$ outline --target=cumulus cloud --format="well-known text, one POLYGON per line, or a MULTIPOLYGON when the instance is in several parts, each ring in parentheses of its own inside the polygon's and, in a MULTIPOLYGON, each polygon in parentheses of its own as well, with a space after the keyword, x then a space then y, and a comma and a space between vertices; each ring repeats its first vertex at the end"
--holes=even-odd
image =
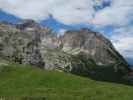
POLYGON ((111 38, 112 42, 113 42, 115 47, 116 47, 116 49, 120 51, 120 53, 124 55, 126 58, 131 57, 129 58, 133 58, 133 30, 132 26, 127 26, 129 27, 123 27, 125 28, 122 27, 118 29, 115 29, 111 38))
POLYGON ((132 13, 133 9, 133 0, 125 0, 127 1, 123 0, 116 0, 112 1, 112 2, 111 6, 99 11, 100 12, 97 12, 94 19, 93 18, 93 23, 97 25, 101 25, 103 26, 110 25, 119 26, 128 25, 126 24, 130 23, 131 20, 133 20, 133 11, 132 13))
POLYGON ((133 37, 122 37, 121 39, 116 42, 114 42, 114 44, 117 49, 118 50, 119 50, 121 54, 127 58, 129 57, 133 58, 133 45, 132 47, 133 41, 133 37))
POLYGON ((62 22, 63 23, 67 24, 74 23, 84 23, 89 22, 92 17, 92 16, 94 12, 93 6, 93 2, 90 0, 0 0, 0 8, 5 11, 20 17, 22 18, 31 19, 40 20, 47 19, 49 15, 51 15, 56 19, 62 22))
POLYGON ((129 22, 129 18, 131 19, 133 15, 133 0, 124 0, 0 0, 0 8, 5 11, 20 17, 22 18, 40 20, 47 19, 49 15, 51 15, 56 19, 61 22, 67 24, 88 23, 98 25, 120 25, 124 25, 128 23, 129 22), (102 7, 105 9, 102 9, 97 12, 96 12, 94 8, 95 6, 98 7, 102 7), (106 4, 111 3, 108 7, 104 8, 105 4, 108 5, 106 4))
POLYGON ((51 15, 56 19, 61 22, 67 24, 88 23, 98 25, 104 25, 102 26, 109 25, 124 25, 128 23, 129 23, 130 20, 128 19, 133 19, 132 17, 133 15, 133 0, 91 0, 0 0, 0 9, 25 19, 31 19, 40 20, 47 19, 49 15, 51 15), (100 7, 104 8, 98 11, 99 12, 95 11, 94 7, 100 7), (110 3, 112 3, 105 8, 104 7, 105 6, 110 3))
POLYGON ((34 19, 36 20, 44 18, 44 19, 48 17, 49 10, 50 0, 47 0, 46 4, 45 1, 46 0, 0 0, 0 8, 5 11, 14 15, 18 16, 22 18, 30 19, 34 19))

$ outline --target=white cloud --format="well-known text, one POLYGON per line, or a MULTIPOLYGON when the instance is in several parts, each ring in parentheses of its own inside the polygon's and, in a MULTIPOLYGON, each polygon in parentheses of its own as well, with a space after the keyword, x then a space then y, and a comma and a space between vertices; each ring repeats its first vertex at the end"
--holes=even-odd
POLYGON ((23 18, 33 19, 38 20, 47 19, 48 16, 51 15, 56 19, 66 24, 75 23, 84 23, 89 22, 90 19, 92 19, 92 15, 94 12, 93 6, 93 2, 90 0, 0 0, 0 8, 5 11, 20 17, 23 18))
POLYGON ((126 25, 132 20, 133 20, 133 0, 113 0, 111 6, 104 9, 96 13, 94 20, 93 18, 93 23, 97 25, 100 25, 104 26, 109 25, 121 26, 126 25))
POLYGON ((113 42, 115 47, 116 47, 116 49, 120 51, 120 53, 126 57, 126 58, 130 58, 128 57, 133 58, 133 30, 132 26, 129 26, 127 27, 116 29, 115 30, 113 33, 112 38, 111 36, 112 42, 113 42))
POLYGON ((44 19, 48 17, 49 12, 49 8, 50 2, 52 0, 47 0, 46 4, 45 1, 46 0, 0 0, 0 8, 5 11, 9 13, 13 14, 22 18, 30 19, 34 19, 36 20, 44 18, 44 19))
POLYGON ((22 18, 39 20, 46 19, 47 19, 48 16, 51 15, 57 20, 66 24, 67 24, 88 23, 102 26, 109 25, 127 25, 127 23, 131 20, 129 19, 133 19, 133 0, 91 0, 0 0, 0 9, 20 17, 22 18), (95 6, 93 5, 98 5, 96 6, 102 5, 103 2, 110 2, 108 1, 112 1, 112 2, 111 6, 105 8, 97 12, 96 13, 93 7, 95 6))
POLYGON ((120 53, 126 57, 130 57, 133 58, 133 45, 132 47, 133 41, 133 37, 124 37, 119 40, 117 41, 119 42, 114 42, 115 47, 120 51, 120 53))
POLYGON ((61 22, 67 24, 87 23, 89 23, 102 26, 109 25, 124 25, 128 23, 132 19, 133 13, 133 0, 91 0, 0 0, 0 8, 5 11, 20 17, 22 18, 39 20, 46 19, 47 19, 48 16, 51 15, 56 19, 61 22), (108 1, 112 1, 112 2, 111 6, 105 8, 97 12, 96 13, 93 7, 95 6, 93 5, 102 5, 103 2, 110 2, 108 1))

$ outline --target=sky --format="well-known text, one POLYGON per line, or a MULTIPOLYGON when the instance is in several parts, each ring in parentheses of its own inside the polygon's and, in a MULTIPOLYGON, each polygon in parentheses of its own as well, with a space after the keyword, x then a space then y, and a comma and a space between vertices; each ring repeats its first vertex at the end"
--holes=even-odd
POLYGON ((15 23, 21 20, 22 19, 31 19, 35 20, 44 25, 51 27, 54 31, 58 31, 61 35, 65 30, 70 29, 77 29, 85 27, 102 33, 108 38, 111 40, 117 50, 126 58, 130 59, 130 63, 132 58, 133 59, 133 24, 133 0, 0 0, 0 20, 7 20, 15 23))

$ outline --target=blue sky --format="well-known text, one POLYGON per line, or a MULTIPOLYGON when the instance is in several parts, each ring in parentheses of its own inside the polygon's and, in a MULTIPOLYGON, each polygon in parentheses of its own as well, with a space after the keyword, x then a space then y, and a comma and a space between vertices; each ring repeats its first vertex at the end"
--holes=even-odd
POLYGON ((49 26, 50 27, 55 31, 61 33, 68 29, 73 29, 88 28, 92 30, 97 31, 102 33, 108 38, 112 41, 117 50, 126 58, 130 58, 130 62, 132 62, 131 59, 133 59, 133 7, 133 0, 0 0, 0 20, 4 20, 15 23, 19 22, 22 19, 32 19, 37 21, 43 25, 49 26))
POLYGON ((17 22, 21 21, 21 19, 15 16, 2 11, 1 9, 0 12, 0 21, 7 21, 13 23, 19 23, 17 22))

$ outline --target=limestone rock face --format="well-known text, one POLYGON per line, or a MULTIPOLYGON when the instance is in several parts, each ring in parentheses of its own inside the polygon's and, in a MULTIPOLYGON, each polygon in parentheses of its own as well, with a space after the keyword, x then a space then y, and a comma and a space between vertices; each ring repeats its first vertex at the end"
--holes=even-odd
POLYGON ((12 62, 12 61, 15 62, 25 64, 30 64, 35 65, 40 67, 44 66, 44 63, 41 57, 40 48, 41 38, 47 31, 47 29, 40 29, 42 28, 38 25, 39 28, 34 28, 33 22, 29 24, 27 21, 28 25, 29 26, 25 26, 25 22, 23 25, 22 23, 18 25, 13 25, 2 23, 0 25, 0 54, 3 58, 8 60, 12 62), (27 28, 29 27, 33 29, 31 30, 25 30, 26 27, 27 28), (23 28, 24 30, 22 30, 23 28), (31 24, 33 25, 30 25, 31 24))
POLYGON ((111 42, 102 35, 99 33, 94 32, 87 29, 80 29, 82 30, 74 31, 67 31, 63 37, 62 36, 63 51, 68 52, 68 53, 76 55, 77 54, 81 53, 85 53, 88 57, 93 59, 97 64, 102 65, 106 65, 118 63, 125 63, 126 65, 126 62, 122 56, 116 51, 111 42))
POLYGON ((64 71, 69 72, 78 73, 90 73, 90 70, 97 66, 106 65, 112 65, 112 68, 116 71, 120 70, 124 71, 128 71, 128 65, 126 61, 124 59, 115 49, 110 41, 100 34, 89 30, 87 29, 83 29, 75 31, 67 31, 63 36, 59 37, 55 34, 48 28, 40 26, 39 24, 31 20, 27 20, 22 23, 16 24, 18 25, 13 25, 6 23, 0 23, 0 56, 4 59, 9 60, 7 61, 14 62, 24 64, 29 64, 37 66, 41 68, 48 69, 55 69, 64 71))

